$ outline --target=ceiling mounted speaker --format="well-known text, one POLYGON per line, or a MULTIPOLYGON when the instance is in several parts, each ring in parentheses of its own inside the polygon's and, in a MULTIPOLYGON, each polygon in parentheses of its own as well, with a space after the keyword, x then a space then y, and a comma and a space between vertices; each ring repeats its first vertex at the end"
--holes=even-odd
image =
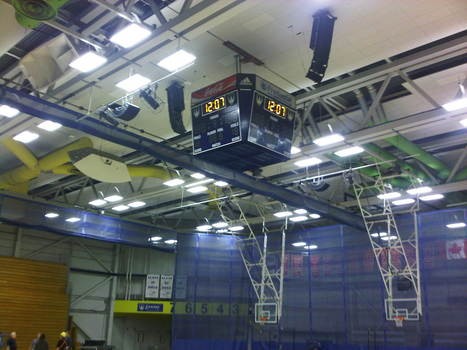
POLYGON ((70 63, 79 56, 72 45, 64 34, 62 34, 33 50, 24 56, 19 62, 19 66, 26 78, 36 90, 44 89, 52 86, 67 73, 71 72, 70 63))
POLYGON ((332 16, 328 10, 318 10, 313 16, 313 22, 311 39, 309 48, 313 50, 313 56, 310 68, 307 74, 308 78, 318 83, 321 82, 324 77, 325 72, 327 68, 331 48, 334 24, 336 17, 332 16))
POLYGON ((167 97, 170 122, 173 131, 179 134, 187 133, 183 123, 183 118, 182 113, 185 109, 184 100, 184 86, 177 82, 172 82, 167 88, 167 97))
POLYGON ((119 183, 130 182, 131 178, 126 164, 121 160, 119 158, 107 153, 91 148, 84 148, 82 149, 70 151, 69 154, 72 164, 82 173, 87 176, 96 180, 107 183, 119 183))
POLYGON ((59 8, 65 4, 69 0, 13 0, 12 3, 16 11, 16 18, 19 24, 27 28, 34 28, 38 26, 41 21, 45 21, 50 20, 56 17, 59 8))
POLYGON ((408 278, 399 276, 396 280, 396 287, 398 291, 407 291, 412 289, 413 285, 411 281, 408 278))
POLYGON ((133 119, 139 114, 140 108, 133 104, 129 103, 125 103, 121 105, 117 103, 114 103, 109 105, 99 114, 107 120, 109 119, 105 117, 126 120, 124 121, 129 121, 133 119))

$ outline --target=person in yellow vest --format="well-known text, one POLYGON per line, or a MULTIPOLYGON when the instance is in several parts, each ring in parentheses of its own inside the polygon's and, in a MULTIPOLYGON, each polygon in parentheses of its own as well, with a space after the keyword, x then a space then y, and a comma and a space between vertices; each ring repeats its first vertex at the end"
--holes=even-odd
POLYGON ((66 339, 67 333, 64 331, 60 333, 60 336, 56 346, 56 350, 67 350, 68 346, 66 339))

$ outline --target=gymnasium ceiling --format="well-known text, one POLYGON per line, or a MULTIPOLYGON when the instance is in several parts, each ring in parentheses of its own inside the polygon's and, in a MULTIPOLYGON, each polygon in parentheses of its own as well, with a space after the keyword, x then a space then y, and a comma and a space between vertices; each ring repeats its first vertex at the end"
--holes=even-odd
MULTIPOLYGON (((117 1, 71 1, 61 8, 55 20, 28 31, 15 24, 13 8, 6 2, 0 2, 0 31, 4 34, 0 46, 0 75, 11 88, 25 82, 18 63, 31 50, 66 32, 70 41, 77 42, 71 37, 77 34, 100 45, 111 59, 107 64, 89 74, 66 73, 52 86, 40 92, 42 98, 91 115, 99 108, 123 96, 122 90, 114 85, 132 73, 138 73, 159 82, 157 91, 161 107, 155 111, 138 98, 134 102, 142 108, 139 115, 129 123, 128 130, 181 150, 191 151, 191 134, 178 135, 170 128, 165 89, 172 80, 183 82, 185 89, 185 105, 190 106, 190 93, 236 72, 235 54, 222 43, 228 40, 265 63, 260 66, 250 63, 241 64, 242 72, 256 74, 297 96, 303 121, 296 129, 295 145, 303 149, 290 161, 265 167, 249 174, 307 195, 325 203, 359 214, 352 190, 341 174, 350 168, 385 160, 367 152, 355 158, 340 161, 327 156, 344 145, 319 149, 311 141, 331 125, 335 131, 347 136, 346 143, 358 145, 370 142, 424 174, 424 183, 446 196, 443 200, 421 204, 421 210, 462 206, 466 201, 467 178, 458 177, 466 167, 467 133, 459 122, 466 117, 465 109, 453 114, 445 113, 440 106, 455 97, 458 83, 466 80, 467 64, 467 4, 462 0, 444 0, 442 6, 438 0, 386 1, 289 0, 117 1), (313 54, 309 47, 313 13, 326 6, 337 17, 328 67, 324 81, 319 85, 305 77, 313 54), (113 30, 126 21, 108 8, 135 13, 156 32, 150 39, 132 49, 123 50, 107 41, 113 30), (398 133, 443 163, 450 173, 443 178, 414 154, 404 152, 386 140, 398 133), (181 47, 198 57, 194 65, 172 76, 155 64, 181 47), (321 165, 304 170, 296 167, 293 162, 306 156, 320 156, 324 161, 321 165), (330 187, 322 192, 313 190, 303 179, 323 174, 330 187), (371 118, 367 118, 357 96, 362 97, 367 110, 384 84, 384 90, 371 118), (374 71, 392 74, 388 78, 374 79, 374 71), (155 15, 149 3, 159 9, 155 15)), ((219 219, 214 197, 235 195, 252 226, 260 228, 264 218, 274 230, 284 223, 271 215, 281 208, 282 202, 235 187, 223 189, 210 185, 210 194, 191 195, 183 187, 169 188, 162 184, 163 180, 153 177, 134 177, 131 182, 118 185, 98 182, 80 175, 59 175, 47 171, 30 181, 27 193, 28 197, 144 222, 188 232, 201 223, 219 219), (97 194, 115 192, 116 186, 126 202, 140 199, 147 205, 120 213, 112 211, 113 204, 97 209, 88 204, 97 194)), ((40 138, 26 146, 39 158, 83 137, 90 137, 94 148, 122 157, 127 164, 167 167, 176 171, 189 183, 197 181, 190 177, 191 172, 148 155, 64 126, 53 133, 40 130, 36 126, 43 120, 24 114, 12 118, 0 118, 0 139, 7 139, 27 129, 40 133, 40 138)), ((21 161, 0 144, 0 174, 5 173, 22 165, 21 161)), ((299 228, 336 222, 325 217, 294 224, 299 228)), ((186 128, 191 131, 191 117, 187 106, 182 117, 186 128)), ((237 207, 231 207, 231 215, 238 215, 237 207)))

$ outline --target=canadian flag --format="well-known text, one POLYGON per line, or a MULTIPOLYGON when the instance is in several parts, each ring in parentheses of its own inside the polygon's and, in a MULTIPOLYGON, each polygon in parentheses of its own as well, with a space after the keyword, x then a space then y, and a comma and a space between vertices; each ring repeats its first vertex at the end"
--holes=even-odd
POLYGON ((446 242, 446 256, 448 260, 457 259, 465 259, 467 255, 467 240, 462 239, 459 239, 455 240, 450 240, 446 242))

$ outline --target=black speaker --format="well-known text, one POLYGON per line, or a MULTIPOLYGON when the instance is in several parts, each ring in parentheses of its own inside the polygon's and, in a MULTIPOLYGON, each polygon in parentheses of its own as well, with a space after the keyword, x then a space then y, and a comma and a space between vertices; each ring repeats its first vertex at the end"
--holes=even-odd
POLYGON ((331 48, 334 24, 337 17, 332 16, 328 10, 318 10, 313 16, 313 22, 311 39, 309 48, 313 50, 313 56, 310 68, 306 76, 310 79, 318 83, 322 81, 327 67, 331 48))
POLYGON ((411 290, 413 286, 411 281, 408 279, 404 277, 398 277, 396 280, 396 287, 398 291, 406 291, 411 290))
POLYGON ((121 119, 126 121, 130 121, 136 117, 140 110, 138 106, 128 103, 121 105, 117 103, 114 103, 107 106, 107 107, 104 111, 100 112, 100 116, 106 119, 111 118, 121 119))
POLYGON ((187 132, 183 124, 183 120, 182 113, 185 109, 184 100, 184 86, 177 82, 173 82, 166 88, 170 122, 172 129, 179 134, 183 134, 187 132))

